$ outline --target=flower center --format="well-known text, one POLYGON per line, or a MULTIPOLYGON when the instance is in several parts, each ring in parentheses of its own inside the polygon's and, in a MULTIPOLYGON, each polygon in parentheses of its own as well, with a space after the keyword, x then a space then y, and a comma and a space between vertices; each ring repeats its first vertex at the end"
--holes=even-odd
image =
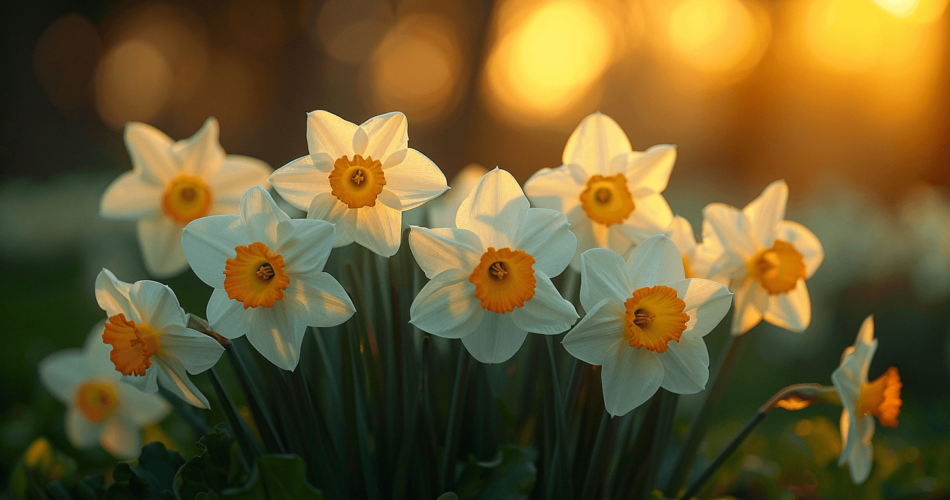
POLYGON ((360 155, 355 155, 351 161, 345 155, 335 161, 333 169, 329 175, 329 180, 332 194, 351 209, 360 208, 366 206, 374 206, 378 195, 382 192, 383 187, 387 183, 379 160, 374 160, 370 157, 364 158, 360 155))
POLYGON ((902 401, 900 397, 902 385, 898 371, 896 367, 890 367, 885 373, 873 382, 862 385, 857 405, 857 411, 861 415, 873 414, 884 427, 897 427, 902 401))
POLYGON ((667 286, 657 285, 657 286, 641 288, 633 292, 633 296, 625 301, 625 324, 624 332, 630 346, 639 348, 644 347, 651 351, 661 353, 667 350, 669 341, 678 342, 690 318, 688 314, 684 313, 685 302, 678 297, 675 290, 667 286))
POLYGON ((480 300, 483 308, 496 313, 505 313, 513 311, 517 307, 521 307, 534 296, 536 283, 533 267, 535 259, 524 251, 505 248, 498 250, 490 247, 483 255, 479 264, 473 271, 468 280, 476 286, 475 296, 480 300))
POLYGON ((270 252, 267 244, 256 242, 246 246, 235 246, 236 257, 227 259, 224 273, 226 277, 223 285, 230 299, 242 301, 245 309, 258 306, 272 307, 276 301, 283 299, 283 291, 289 284, 289 277, 284 271, 284 260, 280 254, 270 252))
POLYGON ((633 211, 635 206, 632 196, 627 188, 626 179, 622 173, 612 176, 593 175, 587 182, 586 187, 580 194, 580 199, 582 208, 588 217, 593 221, 607 225, 622 223, 633 211))
POLYGON ((118 396, 116 388, 113 383, 105 382, 86 382, 79 387, 76 393, 75 404, 83 416, 91 422, 98 423, 103 421, 113 414, 117 406, 118 400, 118 396))
POLYGON ((146 370, 152 365, 151 357, 159 352, 161 331, 155 331, 146 324, 136 325, 132 320, 127 320, 123 313, 108 318, 103 334, 103 342, 112 346, 110 358, 118 371, 125 375, 145 376, 146 370))
POLYGON ((164 213, 170 218, 182 225, 186 224, 209 213, 213 200, 212 194, 208 185, 199 177, 184 175, 179 175, 169 183, 162 198, 162 205, 164 213))
POLYGON ((759 251, 748 263, 748 269, 750 278, 757 280, 768 293, 772 294, 785 293, 794 289, 799 279, 805 279, 805 269, 803 257, 791 244, 780 240, 775 240, 772 248, 759 251))

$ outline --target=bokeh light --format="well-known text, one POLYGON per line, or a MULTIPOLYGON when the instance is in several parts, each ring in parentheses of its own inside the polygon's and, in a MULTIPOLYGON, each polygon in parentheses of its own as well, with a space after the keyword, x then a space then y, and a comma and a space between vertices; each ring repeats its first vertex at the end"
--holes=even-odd
POLYGON ((814 0, 811 4, 805 26, 808 42, 815 55, 829 67, 842 71, 861 71, 871 68, 881 55, 885 42, 884 14, 878 6, 867 0, 814 0))
POLYGON ((140 40, 134 39, 122 43, 110 49, 100 62, 97 74, 96 95, 97 110, 104 122, 116 129, 121 129, 127 121, 149 121, 155 119, 163 110, 171 98, 172 92, 173 76, 171 68, 161 52, 155 46, 140 40))
POLYGON ((54 105, 63 110, 75 109, 87 101, 92 95, 94 77, 101 50, 101 45, 96 27, 86 18, 76 14, 69 14, 56 20, 44 31, 37 43, 33 59, 33 65, 40 83, 54 105))
POLYGON ((391 6, 383 0, 329 0, 322 5, 315 23, 309 31, 311 38, 322 46, 329 55, 338 61, 352 65, 360 64, 366 60, 394 22, 394 17, 391 6))
POLYGON ((736 76, 744 74, 762 57, 768 44, 770 30, 768 16, 762 7, 739 0, 683 0, 673 6, 668 19, 668 32, 669 44, 678 57, 694 68, 705 72, 736 76))

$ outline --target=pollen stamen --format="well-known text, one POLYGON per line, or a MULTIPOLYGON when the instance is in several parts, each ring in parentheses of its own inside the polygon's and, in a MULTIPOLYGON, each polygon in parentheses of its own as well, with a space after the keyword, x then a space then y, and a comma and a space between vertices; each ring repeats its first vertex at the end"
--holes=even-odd
POLYGON ((654 321, 655 315, 651 314, 643 309, 637 309, 635 312, 634 324, 641 327, 648 325, 654 321))
POLYGON ((358 168, 355 172, 355 173, 351 179, 356 185, 360 185, 361 182, 365 180, 365 178, 362 174, 358 168))
POLYGON ((328 177, 331 188, 331 193, 351 209, 375 206, 377 197, 381 194, 383 187, 387 184, 381 162, 370 157, 364 158, 360 155, 354 155, 352 159, 344 156, 336 160, 328 177))
POLYGON ((495 262, 490 266, 490 271, 493 276, 498 279, 503 279, 508 272, 504 269, 502 262, 495 262))
POLYGON ((236 257, 226 259, 224 288, 230 299, 242 301, 245 308, 262 306, 270 307, 283 298, 283 290, 288 287, 290 280, 284 269, 285 265, 283 258, 280 254, 269 251, 269 247, 261 242, 254 242, 249 245, 235 247, 236 257))
POLYGON ((533 257, 523 251, 504 248, 496 250, 490 246, 482 256, 479 264, 472 272, 469 281, 475 285, 475 297, 481 301, 482 308, 497 313, 505 313, 513 311, 516 307, 523 307, 524 303, 534 297, 536 282, 533 266, 535 262, 533 257))
POLYGON ((670 342, 679 340, 690 318, 688 314, 684 313, 685 302, 677 296, 676 290, 662 285, 641 288, 633 292, 633 296, 625 301, 625 316, 624 331, 629 346, 638 348, 643 347, 651 351, 662 353, 666 351, 670 342))
POLYGON ((255 274, 259 277, 265 280, 271 280, 275 274, 273 267, 270 263, 263 263, 258 269, 255 274))

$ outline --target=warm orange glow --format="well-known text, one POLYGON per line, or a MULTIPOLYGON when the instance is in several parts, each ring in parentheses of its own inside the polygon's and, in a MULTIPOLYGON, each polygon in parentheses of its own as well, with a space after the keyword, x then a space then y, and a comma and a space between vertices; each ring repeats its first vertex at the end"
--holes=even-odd
POLYGON ((134 39, 122 43, 111 49, 100 61, 97 77, 96 96, 97 109, 102 119, 113 128, 120 129, 128 121, 149 121, 157 117, 165 108, 171 98, 173 78, 172 70, 164 57, 153 45, 140 40, 134 39))
POLYGON ((668 32, 670 46, 680 58, 696 69, 712 73, 734 72, 750 68, 761 58, 768 40, 768 18, 765 13, 739 0, 685 0, 678 3, 672 10, 669 17, 668 32))
POLYGON ((896 16, 902 18, 908 17, 916 11, 920 0, 874 0, 879 6, 896 16))
POLYGON ((859 71, 871 68, 879 60, 885 41, 884 37, 883 12, 869 0, 815 0, 810 7, 806 21, 806 38, 810 47, 820 61, 833 68, 846 71, 859 71))

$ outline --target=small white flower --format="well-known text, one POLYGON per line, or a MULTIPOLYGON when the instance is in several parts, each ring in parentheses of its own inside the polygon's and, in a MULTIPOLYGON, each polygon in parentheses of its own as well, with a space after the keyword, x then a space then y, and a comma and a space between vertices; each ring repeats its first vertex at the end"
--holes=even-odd
POLYGON ((131 122, 125 127, 124 139, 133 164, 133 170, 123 174, 110 184, 101 198, 99 215, 111 219, 136 220, 138 237, 146 269, 155 277, 170 277, 189 268, 180 245, 182 229, 188 222, 203 216, 236 212, 238 202, 245 191, 255 185, 266 186, 266 180, 272 169, 265 163, 250 157, 225 154, 218 141, 218 123, 213 117, 207 119, 203 127, 189 139, 175 142, 162 132, 144 123, 131 122))
POLYGON ((173 291, 165 285, 152 281, 138 281, 134 285, 120 281, 109 270, 103 269, 96 280, 96 299, 109 318, 102 333, 102 341, 112 346, 110 357, 115 370, 123 374, 123 380, 146 394, 157 393, 159 384, 188 403, 200 408, 209 408, 207 398, 196 388, 187 375, 201 373, 212 367, 224 352, 223 346, 209 336, 188 328, 186 315, 173 291))
POLYGON ((601 376, 606 410, 613 416, 624 415, 647 401, 661 387, 677 394, 693 394, 703 390, 708 380, 708 353, 703 339, 723 318, 730 308, 732 295, 724 285, 704 279, 686 279, 680 254, 673 242, 664 235, 655 235, 642 242, 626 260, 609 249, 590 249, 582 255, 580 300, 587 314, 561 341, 567 351, 584 362, 602 366, 601 376))
POLYGON ((76 448, 87 449, 100 445, 117 458, 124 460, 138 458, 142 445, 141 428, 163 420, 171 412, 171 406, 158 394, 145 394, 126 384, 120 383, 120 376, 110 361, 109 347, 101 341, 104 322, 100 322, 89 333, 82 349, 68 349, 56 352, 43 359, 39 365, 40 380, 50 393, 67 406, 65 425, 67 437, 76 448))
POLYGON ((839 467, 847 461, 852 480, 856 484, 861 484, 868 478, 873 461, 871 441, 875 430, 874 420, 875 416, 884 427, 897 427, 901 404, 900 392, 902 386, 897 368, 891 367, 880 377, 873 382, 868 382, 868 370, 878 343, 874 336, 873 316, 868 316, 861 326, 854 345, 847 348, 843 354, 841 364, 832 374, 832 379, 843 407, 840 422, 843 449, 839 461, 839 467))
POLYGON ((291 219, 279 209, 270 194, 260 187, 253 187, 242 198, 239 215, 222 215, 202 218, 192 222, 185 228, 182 244, 189 263, 199 278, 215 289, 208 304, 207 313, 212 329, 224 337, 233 339, 245 335, 253 346, 267 359, 282 369, 293 370, 298 365, 300 348, 307 326, 326 327, 341 324, 353 315, 355 308, 341 285, 323 270, 334 241, 334 226, 326 221, 305 219, 291 219))
POLYGON ((686 278, 694 278, 711 279, 709 271, 712 264, 723 251, 717 240, 697 242, 695 233, 689 221, 682 217, 676 216, 667 231, 669 236, 680 252, 683 262, 686 278))
POLYGON ((470 164, 462 169, 449 183, 450 189, 422 207, 428 212, 428 226, 435 228, 455 228, 456 213, 461 205, 488 170, 478 164, 470 164))
POLYGON ((412 226, 409 241, 414 256, 430 281, 420 292, 411 305, 411 323, 424 331, 445 338, 459 338, 474 358, 483 363, 499 363, 510 359, 520 348, 529 332, 555 334, 565 331, 578 318, 574 307, 559 294, 549 278, 562 273, 573 256, 576 242, 563 215, 551 210, 531 208, 516 180, 508 172, 496 168, 485 175, 461 204, 456 217, 456 228, 430 229, 412 226))
POLYGON ((333 222, 337 227, 335 247, 344 246, 354 241, 380 255, 387 257, 394 255, 400 246, 402 212, 419 206, 443 193, 447 188, 445 177, 439 168, 424 155, 408 146, 407 119, 402 113, 395 112, 373 117, 359 126, 325 111, 315 111, 308 114, 307 135, 310 154, 293 161, 276 171, 269 180, 282 197, 297 208, 308 211, 308 218, 333 222))
POLYGON ((722 248, 722 252, 711 266, 710 276, 726 278, 736 295, 732 334, 737 335, 745 333, 762 320, 792 331, 802 331, 808 327, 811 317, 811 304, 805 280, 811 277, 821 264, 824 256, 822 245, 812 232, 800 224, 784 220, 788 191, 786 183, 782 179, 769 185, 761 195, 741 210, 721 203, 710 204, 703 211, 705 219, 703 234, 704 241, 722 248))
POLYGON ((661 193, 665 189, 676 158, 676 148, 669 145, 654 146, 643 152, 634 152, 626 135, 613 119, 599 112, 587 116, 573 132, 565 147, 561 166, 553 169, 545 168, 538 171, 525 183, 525 192, 535 206, 556 210, 565 214, 578 241, 578 247, 571 264, 572 269, 580 270, 580 254, 591 248, 609 248, 622 255, 651 235, 664 233, 674 218, 669 206, 661 193))

